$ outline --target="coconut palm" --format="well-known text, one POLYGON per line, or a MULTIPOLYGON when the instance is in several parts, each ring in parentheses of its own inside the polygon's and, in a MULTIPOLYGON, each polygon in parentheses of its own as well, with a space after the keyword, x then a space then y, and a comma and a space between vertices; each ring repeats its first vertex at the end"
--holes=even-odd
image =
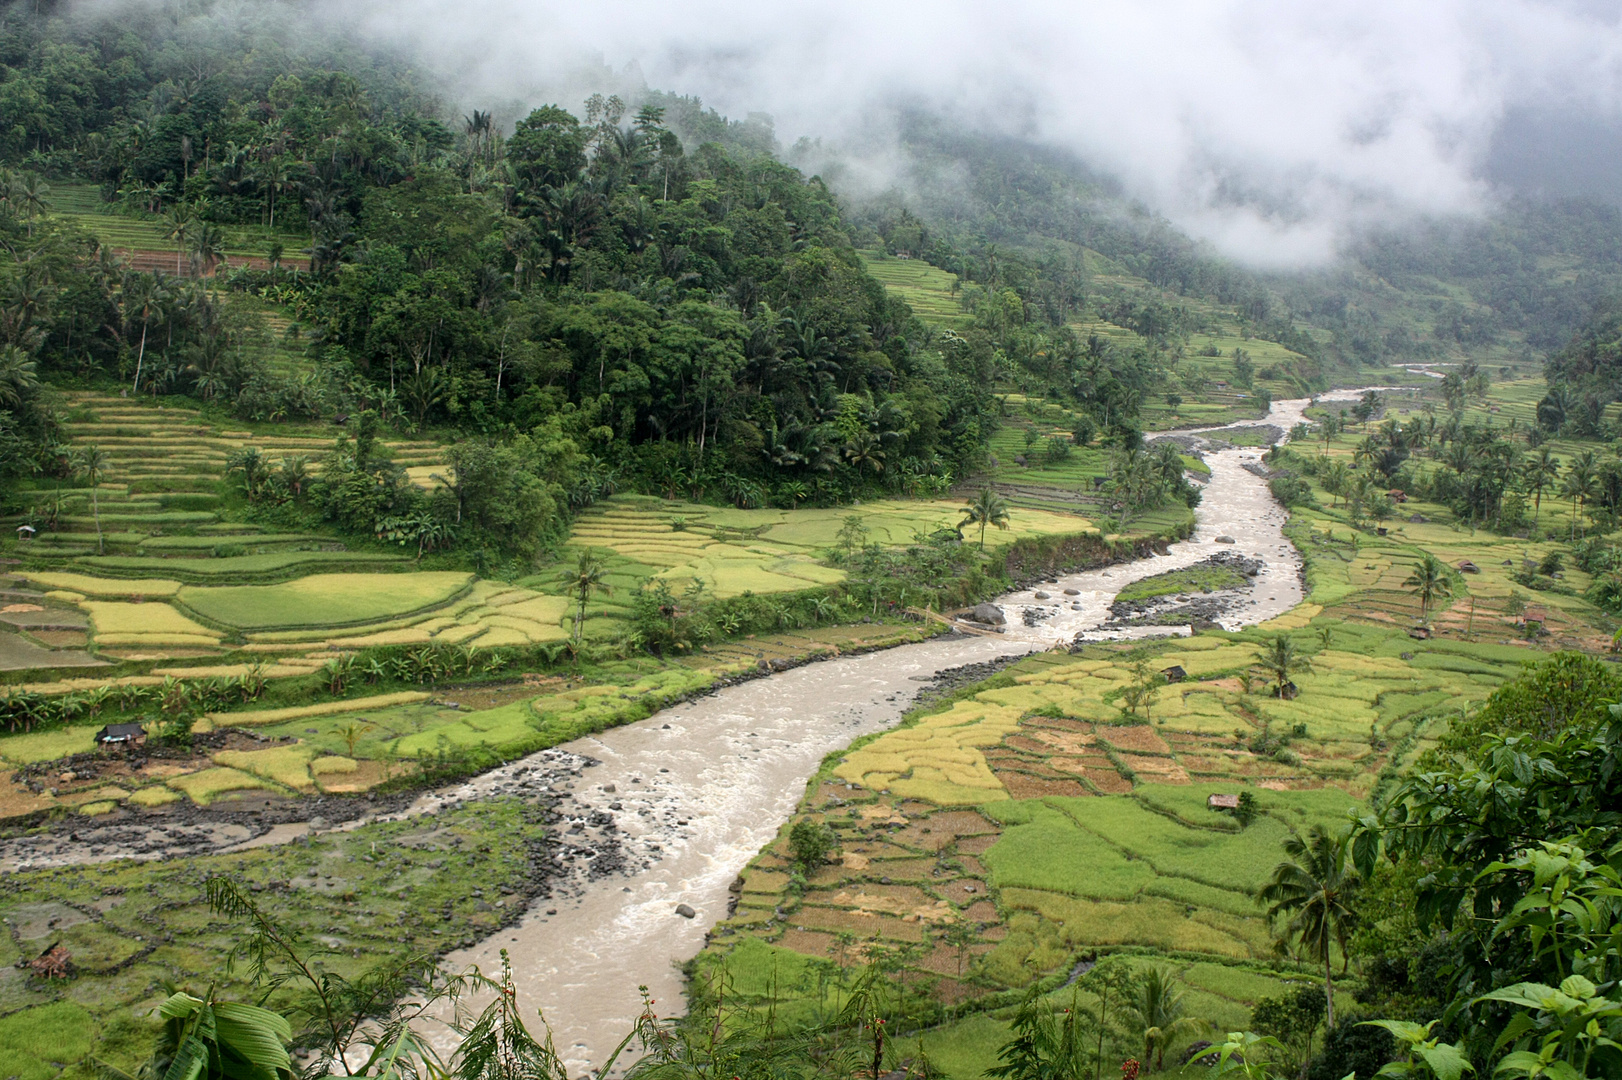
POLYGON ((865 469, 869 469, 876 474, 883 472, 886 454, 882 448, 879 436, 867 431, 858 431, 846 444, 843 451, 845 459, 859 474, 865 469))
POLYGON ((979 525, 979 547, 983 552, 985 531, 988 525, 1003 530, 1009 529, 1009 517, 1007 503, 989 486, 982 489, 981 493, 967 503, 963 518, 956 527, 960 529, 966 525, 979 525))
POLYGON ((1332 949, 1338 944, 1345 962, 1347 940, 1356 924, 1354 906, 1359 880, 1349 858, 1347 833, 1331 833, 1321 824, 1314 824, 1305 839, 1294 833, 1283 842, 1285 859, 1277 864, 1268 883, 1257 892, 1258 903, 1268 906, 1267 917, 1276 923, 1282 920, 1282 941, 1294 941, 1300 951, 1324 965, 1327 1026, 1334 1027, 1333 974, 1331 964, 1332 949))
POLYGON ((102 530, 99 518, 99 485, 109 462, 108 455, 93 443, 81 449, 75 456, 76 468, 85 475, 91 489, 93 516, 97 532, 98 554, 104 554, 104 544, 102 530))
POLYGON ((1274 681, 1273 696, 1283 698, 1294 685, 1290 678, 1294 674, 1311 670, 1310 660, 1298 652, 1296 644, 1288 633, 1280 632, 1265 645, 1259 648, 1256 657, 1257 664, 1263 668, 1274 681))
POLYGON ((1476 454, 1470 445, 1460 440, 1455 440, 1449 443, 1442 456, 1442 463, 1461 478, 1470 471, 1475 462, 1476 454))
POLYGON ((561 580, 576 597, 577 607, 574 621, 573 640, 577 649, 581 642, 587 602, 592 594, 598 592, 611 595, 613 590, 606 582, 606 569, 600 559, 589 550, 581 550, 576 568, 562 572, 561 580))
POLYGON ((1167 441, 1161 443, 1156 447, 1154 469, 1164 487, 1174 489, 1183 479, 1186 465, 1182 457, 1181 448, 1173 442, 1167 441))
POLYGON ((187 249, 189 240, 197 221, 190 208, 183 203, 177 203, 171 210, 166 221, 164 236, 177 244, 176 275, 183 273, 182 261, 187 249))
POLYGON ((1549 446, 1543 445, 1535 455, 1530 455, 1524 460, 1521 471, 1523 481, 1528 491, 1534 495, 1534 526, 1537 523, 1541 506, 1541 496, 1543 491, 1555 485, 1558 480, 1560 463, 1549 446))
POLYGON ((1451 584, 1445 566, 1431 552, 1424 552, 1419 562, 1415 563, 1413 572, 1402 584, 1414 589, 1420 600, 1422 621, 1427 619, 1430 607, 1436 599, 1451 597, 1451 584))
POLYGON ((32 224, 36 215, 48 212, 50 208, 48 197, 51 191, 50 185, 35 173, 23 173, 12 181, 10 195, 11 201, 22 210, 26 218, 28 235, 32 236, 32 224))
POLYGON ((307 455, 292 455, 281 460, 281 479, 296 499, 302 496, 304 487, 310 480, 309 461, 307 455))
POLYGON ((1338 499, 1346 493, 1350 480, 1350 471, 1343 460, 1335 460, 1324 470, 1321 481, 1325 490, 1332 495, 1332 509, 1338 499))
POLYGON ((14 345, 0 346, 0 406, 14 410, 20 408, 25 400, 31 397, 39 385, 37 362, 24 350, 14 345))
POLYGON ((1597 463, 1593 451, 1584 451, 1574 457, 1561 484, 1560 493, 1572 500, 1573 512, 1571 535, 1574 541, 1580 509, 1594 495, 1597 484, 1597 463))
POLYGON ((217 226, 207 222, 196 225, 192 230, 187 240, 191 271, 194 276, 207 275, 225 255, 225 241, 224 232, 217 226))
POLYGON ((1183 994, 1177 987, 1174 977, 1168 969, 1152 966, 1143 971, 1128 1003, 1144 1039, 1144 1062, 1146 1066, 1153 1059, 1155 1069, 1163 1069, 1166 1048, 1181 1034, 1204 1029, 1205 1022, 1184 1014, 1183 994))

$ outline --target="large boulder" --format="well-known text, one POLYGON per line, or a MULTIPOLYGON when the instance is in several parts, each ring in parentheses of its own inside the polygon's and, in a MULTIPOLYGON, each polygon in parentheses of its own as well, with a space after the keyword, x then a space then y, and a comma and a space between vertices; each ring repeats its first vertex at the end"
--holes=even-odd
POLYGON ((990 603, 980 603, 963 616, 965 620, 991 626, 1000 626, 1005 625, 1006 621, 1004 614, 998 606, 990 603))

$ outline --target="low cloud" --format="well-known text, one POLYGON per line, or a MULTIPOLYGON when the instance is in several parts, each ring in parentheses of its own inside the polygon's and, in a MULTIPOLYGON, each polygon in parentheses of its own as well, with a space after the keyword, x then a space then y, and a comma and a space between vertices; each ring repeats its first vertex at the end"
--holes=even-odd
MULTIPOLYGON (((697 96, 730 116, 769 112, 785 145, 805 135, 860 158, 851 175, 885 176, 882 134, 898 108, 929 107, 979 129, 1022 137, 1069 150, 1196 235, 1253 264, 1295 265, 1326 260, 1350 229, 1415 215, 1481 212, 1499 195, 1487 162, 1528 158, 1508 117, 1579 115, 1604 121, 1622 112, 1622 32, 1614 4, 1528 0, 1359 0, 1310 4, 1291 0, 1007 0, 898 5, 861 0, 780 0, 771 4, 630 1, 599 4, 537 0, 327 0, 321 15, 370 38, 412 48, 453 87, 462 104, 518 109, 592 85, 636 83, 697 96)), ((1563 150, 1616 156, 1616 144, 1563 150)))

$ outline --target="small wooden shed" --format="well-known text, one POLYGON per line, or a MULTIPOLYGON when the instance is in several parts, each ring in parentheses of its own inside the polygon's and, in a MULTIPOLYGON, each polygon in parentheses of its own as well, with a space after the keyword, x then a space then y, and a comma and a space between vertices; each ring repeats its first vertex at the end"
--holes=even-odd
POLYGON ((1237 809, 1240 803, 1240 796, 1236 794, 1227 794, 1215 793, 1208 796, 1207 802, 1208 808, 1216 810, 1237 809))
POLYGON ((1161 674, 1166 678, 1169 683, 1178 683, 1184 681, 1187 677, 1187 672, 1182 666, 1174 665, 1162 670, 1161 674))
POLYGON ((110 724, 98 730, 94 738, 97 745, 122 746, 138 746, 144 743, 147 734, 140 723, 110 724))

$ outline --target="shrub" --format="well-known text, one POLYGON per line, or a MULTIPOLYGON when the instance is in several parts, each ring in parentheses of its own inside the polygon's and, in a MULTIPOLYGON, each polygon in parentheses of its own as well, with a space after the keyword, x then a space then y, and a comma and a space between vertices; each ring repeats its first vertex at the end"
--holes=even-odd
POLYGON ((1297 476, 1288 473, 1272 478, 1269 482, 1269 488, 1274 497, 1285 507, 1310 507, 1318 505, 1309 484, 1297 476))
POLYGON ((806 873, 823 864, 837 845, 837 837, 832 828, 825 824, 803 819, 795 824, 790 832, 789 845, 796 866, 806 873))

